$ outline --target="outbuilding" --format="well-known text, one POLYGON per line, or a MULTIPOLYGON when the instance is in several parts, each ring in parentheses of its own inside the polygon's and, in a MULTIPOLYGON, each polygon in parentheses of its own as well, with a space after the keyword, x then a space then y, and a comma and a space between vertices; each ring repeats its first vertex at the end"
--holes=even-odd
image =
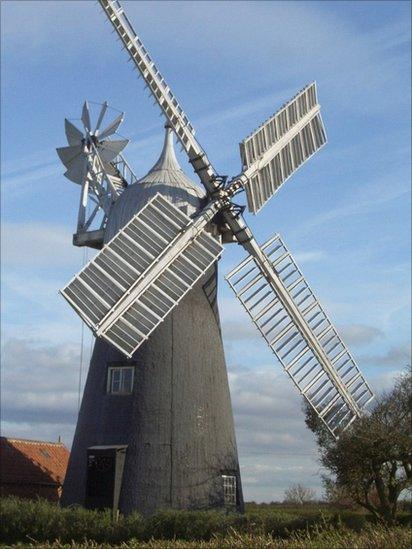
POLYGON ((24 498, 31 498, 41 497, 55 502, 59 501, 65 476, 70 453, 68 449, 60 442, 49 442, 14 438, 0 437, 0 486, 1 496, 13 495, 24 498))

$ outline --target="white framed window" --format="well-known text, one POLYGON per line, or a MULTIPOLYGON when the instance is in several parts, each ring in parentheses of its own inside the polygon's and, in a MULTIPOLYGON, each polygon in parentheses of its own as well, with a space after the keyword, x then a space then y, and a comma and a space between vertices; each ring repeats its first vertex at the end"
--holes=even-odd
POLYGON ((223 484, 224 502, 224 506, 236 506, 236 476, 232 475, 222 475, 223 484))
POLYGON ((131 394, 133 390, 134 374, 134 366, 113 366, 108 368, 107 393, 120 395, 131 394))

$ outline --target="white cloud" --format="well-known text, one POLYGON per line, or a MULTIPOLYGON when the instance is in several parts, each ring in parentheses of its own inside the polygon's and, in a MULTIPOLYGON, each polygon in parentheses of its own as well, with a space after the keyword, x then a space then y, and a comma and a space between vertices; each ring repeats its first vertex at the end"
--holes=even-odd
POLYGON ((315 489, 320 497, 321 489, 317 451, 313 436, 305 426, 303 413, 301 409, 301 398, 286 375, 281 371, 279 366, 274 365, 257 368, 231 368, 229 377, 234 411, 241 469, 246 500, 269 501, 282 499, 284 490, 295 481, 315 489))
POLYGON ((394 369, 383 369, 377 374, 371 375, 368 380, 371 387, 374 392, 374 394, 378 396, 382 393, 392 388, 396 379, 404 372, 404 368, 398 367, 394 369))
MULTIPOLYGON (((169 70, 172 75, 177 66, 188 71, 199 70, 198 76, 210 80, 224 78, 225 72, 237 79, 231 90, 234 97, 242 80, 248 79, 257 88, 276 80, 286 80, 296 76, 296 66, 300 67, 299 74, 305 76, 309 66, 313 75, 324 79, 331 93, 352 111, 364 109, 364 90, 368 86, 368 109, 378 109, 382 101, 382 88, 391 92, 387 100, 393 105, 402 91, 391 85, 392 81, 406 72, 409 57, 406 50, 410 33, 407 17, 392 22, 384 20, 377 28, 367 25, 360 32, 350 17, 343 17, 341 12, 325 8, 323 4, 280 2, 275 3, 237 2, 222 3, 206 2, 125 2, 126 12, 147 45, 163 62, 165 41, 174 53, 169 70), (218 60, 204 72, 203 65, 211 57, 218 60), (213 68, 221 65, 222 73, 213 68)), ((111 57, 118 58, 118 45, 110 35, 110 28, 99 8, 92 2, 19 2, 4 2, 3 31, 4 39, 16 55, 21 55, 20 38, 23 34, 31 45, 30 63, 36 62, 39 54, 51 56, 51 51, 56 51, 65 63, 77 61, 83 52, 82 61, 104 64, 111 57)))
POLYGON ((24 155, 26 156, 20 159, 19 163, 12 162, 3 158, 1 163, 3 182, 5 177, 6 178, 17 175, 32 169, 36 169, 51 165, 52 164, 56 164, 56 153, 52 154, 50 149, 44 149, 24 155))
POLYGON ((2 436, 14 438, 20 438, 32 440, 36 440, 57 442, 60 439, 70 450, 70 446, 74 433, 74 425, 65 423, 43 423, 35 425, 29 422, 13 421, 2 421, 2 436))
POLYGON ((381 210, 383 206, 392 201, 410 194, 410 189, 408 184, 404 177, 392 177, 390 182, 386 176, 380 180, 368 181, 358 181, 355 193, 351 191, 351 195, 346 197, 346 200, 342 200, 340 205, 324 213, 318 214, 310 218, 299 227, 299 230, 306 232, 314 228, 318 230, 321 226, 334 220, 342 220, 348 217, 363 215, 367 213, 381 210))
MULTIPOLYGON (((20 37, 24 35, 31 48, 32 54, 27 61, 35 64, 39 62, 40 55, 44 60, 44 56, 51 58, 56 51, 62 56, 62 61, 74 60, 75 56, 82 51, 90 53, 90 41, 99 39, 99 31, 104 21, 103 16, 99 16, 99 10, 94 2, 77 2, 65 1, 53 2, 36 0, 36 2, 20 0, 17 2, 4 2, 2 9, 2 28, 3 40, 15 55, 22 55, 20 37), (54 52, 49 51, 52 43, 54 52)), ((109 47, 106 54, 110 54, 109 47)))
POLYGON ((41 268, 53 269, 63 266, 71 266, 77 263, 80 270, 83 251, 72 246, 72 232, 66 225, 44 222, 3 222, 2 227, 2 260, 4 268, 26 268, 30 266, 30 270, 41 268))
POLYGON ((343 339, 348 345, 352 346, 357 346, 367 344, 385 337, 383 331, 375 327, 359 324, 353 324, 351 325, 345 325, 339 327, 339 331, 343 339))
MULTIPOLYGON (((26 164, 23 168, 12 170, 7 173, 3 174, 3 190, 9 192, 21 192, 26 191, 33 187, 33 183, 36 183, 36 188, 40 182, 41 183, 48 184, 51 179, 61 174, 63 168, 55 161, 48 162, 44 162, 33 165, 26 164)), ((24 159, 21 164, 23 166, 24 159)))
POLYGON ((73 427, 77 410, 77 393, 80 350, 78 346, 71 344, 39 345, 33 341, 22 339, 11 339, 6 341, 2 349, 2 420, 9 423, 18 424, 30 424, 30 429, 27 433, 26 438, 37 437, 38 426, 46 424, 68 425, 73 427))
POLYGON ((411 348, 410 344, 406 343, 396 345, 392 346, 384 353, 379 355, 369 355, 363 359, 375 365, 380 366, 396 367, 401 369, 411 365, 411 348))
POLYGON ((325 260, 325 255, 323 251, 319 250, 306 250, 308 251, 301 252, 297 252, 294 256, 295 259, 298 264, 301 263, 303 264, 311 262, 316 262, 325 260))
POLYGON ((3 324, 2 339, 21 337, 21 333, 27 338, 42 342, 78 342, 80 337, 81 322, 57 291, 79 270, 84 262, 84 250, 71 246, 72 235, 68 228, 59 224, 35 222, 22 222, 18 223, 4 222, 2 229, 2 304, 3 324))
MULTIPOLYGON (((194 118, 198 124, 206 128, 214 127, 217 124, 233 121, 266 109, 273 110, 287 97, 293 96, 296 90, 286 89, 278 92, 256 97, 251 100, 238 100, 234 105, 232 100, 226 107, 220 108, 194 118)), ((253 127, 249 130, 253 131, 253 127)))
POLYGON ((245 341, 257 339, 261 337, 258 331, 249 319, 246 319, 246 321, 226 321, 222 323, 222 328, 223 336, 224 340, 228 342, 233 341, 245 341))

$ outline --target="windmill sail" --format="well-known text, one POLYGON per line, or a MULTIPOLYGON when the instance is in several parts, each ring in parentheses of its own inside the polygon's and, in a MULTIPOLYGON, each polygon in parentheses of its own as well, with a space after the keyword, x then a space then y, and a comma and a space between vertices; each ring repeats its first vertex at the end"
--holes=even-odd
POLYGON ((194 137, 194 129, 188 118, 140 39, 133 28, 118 0, 98 0, 101 6, 114 28, 133 62, 143 78, 153 97, 159 106, 175 133, 200 179, 208 190, 213 190, 213 179, 215 172, 203 149, 194 137))
POLYGON ((83 137, 83 133, 75 126, 69 120, 65 119, 65 131, 67 140, 70 146, 71 145, 80 145, 82 141, 83 137))
MULTIPOLYGON (((101 140, 106 138, 110 136, 116 132, 122 122, 124 118, 124 113, 121 113, 114 121, 99 134, 99 139, 101 140)), ((96 125, 96 129, 98 130, 98 125, 96 125)))
POLYGON ((180 301, 221 254, 222 248, 218 242, 203 230, 210 218, 207 211, 194 222, 158 193, 94 258, 61 292, 66 299, 93 331, 130 357, 158 325, 180 301))
POLYGON ((174 123, 174 129, 181 128, 176 132, 180 138, 184 138, 186 131, 194 135, 194 130, 188 118, 171 91, 162 75, 154 63, 146 49, 134 30, 121 5, 117 0, 99 0, 100 4, 107 15, 136 65, 149 86, 151 91, 161 107, 169 121, 174 123))
POLYGON ((83 123, 85 130, 90 131, 91 131, 91 126, 90 113, 89 106, 87 101, 85 101, 82 111, 81 119, 83 123))
POLYGON ((96 135, 99 130, 101 124, 105 116, 108 106, 108 104, 106 100, 102 105, 95 128, 94 132, 95 134, 96 135))
POLYGON ((290 309, 266 278, 257 261, 251 255, 245 260, 226 277, 229 284, 265 340, 297 387, 329 429, 335 436, 350 424, 373 397, 372 392, 351 355, 303 276, 279 235, 275 236, 262 246, 262 250, 274 269, 282 286, 293 303, 294 311, 290 309), (296 320, 296 310, 323 353, 314 353, 314 346, 307 339, 296 320))
POLYGON ((249 210, 256 214, 287 179, 305 162, 326 143, 326 136, 320 113, 320 107, 317 101, 316 84, 312 83, 301 91, 290 101, 240 144, 240 152, 244 171, 240 178, 246 191, 249 210))

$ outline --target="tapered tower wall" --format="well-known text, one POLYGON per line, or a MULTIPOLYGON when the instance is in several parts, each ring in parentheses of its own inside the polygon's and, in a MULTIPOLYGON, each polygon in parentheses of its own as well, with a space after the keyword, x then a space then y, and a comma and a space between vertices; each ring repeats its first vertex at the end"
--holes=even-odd
MULTIPOLYGON (((217 268, 215 264, 169 315, 131 359, 127 359, 118 351, 102 340, 96 341, 87 379, 62 496, 62 505, 84 504, 86 493, 86 474, 87 448, 95 446, 127 445, 125 464, 119 502, 120 511, 126 513, 134 511, 147 515, 160 508, 193 509, 223 508, 224 504, 222 475, 234 475, 237 480, 237 509, 243 511, 243 500, 226 366, 220 331, 216 300, 217 268), (134 365, 133 393, 129 395, 114 395, 107 392, 108 368, 112 365, 134 365)), ((114 206, 106 231, 107 242, 157 191, 191 215, 201 206, 202 193, 183 173, 178 165, 173 151, 170 130, 167 130, 164 148, 158 162, 145 178, 128 188, 114 206)))
POLYGON ((62 504, 84 504, 86 485, 86 456, 88 447, 104 445, 128 445, 119 506, 121 512, 129 513, 136 510, 146 515, 160 508, 197 509, 223 507, 223 495, 222 474, 236 474, 238 489, 238 508, 242 510, 243 504, 235 437, 226 368, 220 335, 214 312, 204 291, 202 281, 178 306, 131 360, 125 360, 123 356, 103 341, 96 341, 81 408, 63 493, 62 504), (108 365, 117 364, 135 364, 134 393, 126 396, 106 394, 108 365))

